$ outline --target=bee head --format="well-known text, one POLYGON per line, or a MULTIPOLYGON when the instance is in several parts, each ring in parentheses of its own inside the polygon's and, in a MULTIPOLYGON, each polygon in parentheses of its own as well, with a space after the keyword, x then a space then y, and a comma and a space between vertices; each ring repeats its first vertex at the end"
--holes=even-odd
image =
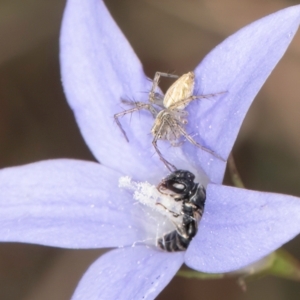
POLYGON ((173 172, 162 181, 159 185, 158 189, 160 190, 167 191, 165 190, 170 191, 173 193, 175 193, 171 195, 175 198, 174 199, 178 201, 188 197, 189 193, 195 185, 194 180, 195 176, 191 172, 184 170, 177 170, 173 172))

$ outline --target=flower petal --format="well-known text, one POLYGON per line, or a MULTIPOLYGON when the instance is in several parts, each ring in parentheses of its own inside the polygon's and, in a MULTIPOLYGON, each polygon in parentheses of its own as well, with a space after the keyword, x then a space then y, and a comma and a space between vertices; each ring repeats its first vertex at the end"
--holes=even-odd
POLYGON ((140 214, 133 202, 131 195, 118 188, 118 180, 120 174, 96 163, 73 160, 62 159, 56 160, 43 161, 23 166, 4 169, 0 171, 0 241, 35 243, 53 246, 75 248, 91 248, 130 245, 144 237, 143 232, 136 223, 137 219, 132 216, 140 214))
MULTIPOLYGON (((61 70, 64 89, 69 103, 74 112, 79 127, 84 138, 94 155, 102 164, 130 175, 148 173, 151 168, 155 166, 150 159, 154 152, 151 143, 150 129, 154 119, 148 111, 133 114, 132 118, 128 115, 119 119, 130 140, 128 144, 114 120, 113 115, 131 107, 121 107, 121 98, 139 101, 146 101, 152 84, 145 76, 140 62, 127 41, 113 20, 103 2, 99 0, 82 1, 78 0, 68 0, 64 15, 60 41, 61 70)), ((161 163, 157 156, 155 160, 157 166, 161 168, 161 163)))
POLYGON ((112 299, 154 299, 170 281, 183 263, 183 253, 168 253, 141 246, 135 247, 119 249, 111 251, 105 254, 92 265, 85 274, 78 286, 72 299, 101 299, 105 300, 112 299))
POLYGON ((200 223, 198 233, 191 243, 186 253, 185 260, 186 264, 195 269, 200 271, 212 273, 221 273, 236 270, 260 259, 278 248, 296 236, 300 231, 300 198, 279 194, 253 191, 242 189, 210 184, 207 189, 207 201, 204 215, 200 223))
MULTIPOLYGON (((205 146, 213 150, 223 158, 227 159, 246 113, 254 98, 267 78, 286 50, 298 28, 300 19, 300 6, 298 5, 277 12, 261 19, 243 28, 228 38, 209 53, 195 70, 197 81, 194 94, 208 94, 226 91, 226 93, 207 100, 202 100, 191 104, 191 110, 199 113, 191 113, 191 130, 198 130, 200 142, 205 146), (192 105, 200 105, 196 109, 192 105)), ((225 167, 224 163, 201 151, 196 152, 194 147, 185 143, 184 147, 189 147, 189 156, 198 157, 200 164, 214 183, 222 183, 225 167)))

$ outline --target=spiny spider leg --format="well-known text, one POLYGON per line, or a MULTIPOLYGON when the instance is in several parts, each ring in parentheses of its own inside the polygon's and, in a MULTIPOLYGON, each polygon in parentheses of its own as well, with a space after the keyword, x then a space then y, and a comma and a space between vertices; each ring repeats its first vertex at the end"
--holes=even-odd
POLYGON ((164 158, 157 145, 158 135, 156 135, 153 140, 152 143, 152 144, 154 147, 160 159, 165 165, 169 171, 173 172, 177 170, 177 169, 174 165, 170 163, 164 158))
POLYGON ((135 107, 121 112, 116 114, 114 114, 114 118, 117 124, 124 136, 128 143, 129 141, 129 140, 124 129, 123 128, 119 120, 119 118, 127 114, 144 109, 145 109, 151 112, 151 115, 152 113, 154 117, 158 114, 154 108, 151 104, 147 104, 142 102, 136 102, 135 105, 136 105, 135 107))
POLYGON ((214 151, 207 148, 196 142, 181 126, 178 126, 178 129, 182 134, 190 143, 199 148, 211 154, 217 158, 225 162, 226 162, 226 160, 214 152, 214 151))
POLYGON ((158 112, 152 104, 136 101, 129 100, 121 98, 121 102, 125 104, 126 105, 134 106, 135 107, 139 107, 138 111, 139 110, 144 109, 149 110, 152 115, 154 119, 155 119, 158 113, 158 112))
POLYGON ((173 104, 168 107, 169 110, 173 110, 182 105, 186 105, 193 101, 197 99, 206 99, 222 94, 227 92, 219 92, 221 93, 216 93, 204 95, 199 95, 191 96, 185 99, 180 100, 173 104))
MULTIPOLYGON (((154 103, 158 102, 156 101, 155 101, 157 97, 156 96, 156 90, 158 86, 160 77, 164 77, 177 79, 179 76, 167 73, 160 72, 156 72, 153 80, 153 84, 151 90, 149 94, 149 102, 154 103)), ((163 98, 162 99, 163 101, 163 98)))

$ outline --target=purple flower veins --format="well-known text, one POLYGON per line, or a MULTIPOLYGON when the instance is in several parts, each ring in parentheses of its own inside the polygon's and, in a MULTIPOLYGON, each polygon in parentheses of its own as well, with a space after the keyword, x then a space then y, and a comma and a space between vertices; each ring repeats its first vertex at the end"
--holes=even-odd
MULTIPOLYGON (((122 299, 154 299, 169 282, 183 263, 196 270, 213 273, 233 271, 243 267, 267 255, 300 233, 300 199, 292 196, 246 190, 221 185, 226 164, 222 161, 188 143, 176 148, 169 148, 168 143, 158 142, 170 162, 178 167, 193 172, 197 177, 197 181, 207 184, 207 200, 204 214, 197 233, 186 252, 166 253, 154 247, 157 229, 162 222, 145 213, 143 205, 133 198, 133 191, 119 187, 120 179, 128 177, 138 184, 157 185, 168 172, 152 149, 150 131, 154 119, 146 112, 141 112, 141 118, 123 118, 122 123, 131 143, 126 142, 113 120, 113 115, 120 111, 120 99, 126 97, 146 101, 151 84, 144 74, 141 63, 100 0, 68 0, 63 20, 61 36, 61 66, 63 86, 70 106, 73 110, 79 127, 85 140, 99 163, 67 159, 41 161, 23 166, 0 170, 0 240, 4 242, 22 242, 69 248, 91 248, 112 247, 117 248, 102 256, 89 268, 77 287, 73 299, 118 299, 122 294, 122 299)), ((187 108, 192 112, 189 117, 189 128, 198 133, 195 138, 204 146, 227 158, 231 150, 246 112, 262 85, 286 50, 298 28, 300 19, 300 6, 294 6, 270 15, 247 26, 228 38, 209 53, 194 71, 196 76, 195 95, 227 91, 216 100, 208 101, 195 101, 187 108)))

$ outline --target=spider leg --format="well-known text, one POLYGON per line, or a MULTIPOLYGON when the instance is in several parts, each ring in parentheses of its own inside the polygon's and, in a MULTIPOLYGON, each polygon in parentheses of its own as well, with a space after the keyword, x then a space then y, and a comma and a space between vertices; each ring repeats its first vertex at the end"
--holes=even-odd
POLYGON ((213 151, 203 146, 195 141, 185 130, 185 129, 178 125, 178 129, 181 133, 190 143, 204 151, 205 151, 211 154, 217 158, 225 162, 226 162, 226 160, 217 154, 213 151))
POLYGON ((159 134, 157 134, 156 136, 155 134, 153 141, 152 140, 152 145, 153 145, 160 159, 164 164, 170 172, 173 172, 178 169, 172 164, 167 161, 163 156, 159 149, 158 150, 157 142, 159 134))
POLYGON ((144 109, 150 111, 153 116, 154 117, 155 117, 157 113, 155 109, 151 104, 147 104, 142 102, 136 102, 134 107, 130 109, 122 111, 122 112, 115 114, 114 113, 114 118, 117 124, 124 136, 128 143, 129 141, 129 140, 124 129, 123 128, 119 120, 119 118, 127 114, 144 109))
POLYGON ((158 148, 157 143, 157 138, 155 141, 155 138, 152 142, 153 145, 156 151, 159 156, 160 159, 165 165, 170 172, 173 172, 178 169, 172 164, 165 159, 162 154, 158 148))
POLYGON ((122 98, 121 97, 121 102, 126 105, 135 106, 136 106, 138 102, 134 100, 130 100, 122 98))
POLYGON ((169 110, 173 110, 183 105, 186 106, 191 102, 197 99, 208 99, 218 95, 226 93, 228 91, 224 91, 222 92, 209 94, 203 95, 197 95, 191 96, 185 99, 180 100, 168 107, 169 110))
POLYGON ((153 80, 153 84, 151 90, 149 94, 149 102, 154 103, 158 102, 155 100, 163 100, 163 97, 159 97, 162 95, 159 95, 157 92, 156 94, 156 90, 159 84, 160 77, 164 77, 177 79, 179 76, 172 74, 160 72, 156 72, 153 80))

